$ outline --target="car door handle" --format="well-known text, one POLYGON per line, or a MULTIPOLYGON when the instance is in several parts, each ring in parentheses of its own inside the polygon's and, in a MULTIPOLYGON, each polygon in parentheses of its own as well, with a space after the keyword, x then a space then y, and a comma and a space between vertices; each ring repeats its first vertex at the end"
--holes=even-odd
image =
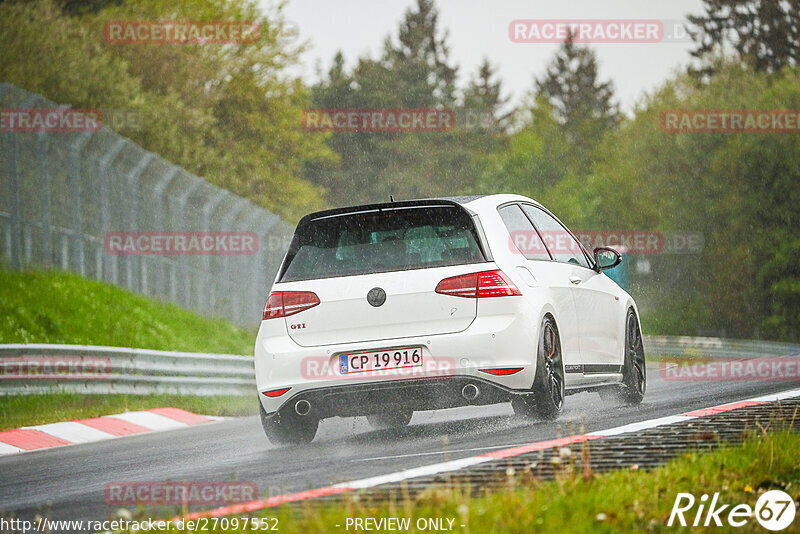
POLYGON ((569 280, 572 284, 577 284, 581 283, 582 279, 579 277, 575 276, 571 276, 570 275, 569 280))

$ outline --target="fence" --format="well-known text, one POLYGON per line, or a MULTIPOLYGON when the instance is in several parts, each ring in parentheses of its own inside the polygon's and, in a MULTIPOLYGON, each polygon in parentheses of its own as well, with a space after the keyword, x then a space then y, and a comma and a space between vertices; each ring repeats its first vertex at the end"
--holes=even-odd
MULTIPOLYGON (((59 391, 86 393, 171 393, 203 396, 210 395, 256 395, 253 358, 248 356, 172 352, 125 348, 67 345, 18 344, 14 345, 0 345, 0 394, 20 394, 59 391), (9 372, 22 361, 34 362, 38 359, 48 359, 52 367, 58 361, 64 362, 79 359, 102 359, 108 363, 108 372, 91 376, 41 376, 42 366, 38 366, 37 373, 9 372)), ((644 342, 647 355, 654 358, 666 356, 677 357, 744 358, 797 356, 800 352, 800 347, 782 343, 714 338, 663 336, 645 336, 644 342)))
MULTIPOLYGON (((225 317, 244 327, 259 323, 266 293, 291 236, 292 228, 275 214, 191 174, 104 127, 94 132, 38 132, 0 131, 0 259, 15 268, 32 266, 55 267, 128 288, 135 292, 171 302, 206 315, 225 317), (252 232, 258 236, 254 254, 156 255, 118 255, 105 252, 104 237, 108 232, 132 232, 252 232)), ((8 84, 0 84, 0 110, 57 108, 52 102, 8 84)))

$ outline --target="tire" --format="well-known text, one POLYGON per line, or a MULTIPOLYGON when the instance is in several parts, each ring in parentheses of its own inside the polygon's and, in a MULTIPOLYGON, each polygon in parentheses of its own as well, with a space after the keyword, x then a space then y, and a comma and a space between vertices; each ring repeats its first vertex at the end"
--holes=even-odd
POLYGON ((315 437, 319 424, 319 420, 310 415, 304 416, 300 416, 288 411, 280 412, 268 417, 259 400, 261 422, 264 431, 269 441, 275 445, 298 445, 310 443, 315 437))
POLYGON ((627 405, 637 405, 641 403, 646 391, 646 374, 645 355, 638 321, 633 309, 629 309, 626 318, 625 352, 623 366, 623 384, 617 388, 601 391, 600 395, 603 400, 615 400, 627 405))
POLYGON ((638 321, 633 309, 629 309, 626 319, 626 331, 625 360, 623 368, 623 385, 619 393, 619 397, 622 402, 629 405, 637 405, 641 403, 645 395, 647 382, 646 375, 645 355, 638 321))
POLYGON ((404 427, 408 425, 413 415, 413 410, 399 410, 392 410, 376 414, 371 414, 366 416, 367 420, 371 426, 375 429, 400 428, 404 427))
POLYGON ((516 414, 528 417, 550 420, 556 419, 560 415, 563 405, 565 394, 564 370, 561 351, 560 337, 555 322, 550 316, 546 316, 542 321, 540 337, 537 350, 537 361, 536 372, 531 393, 515 397, 512 402, 512 406, 516 414))

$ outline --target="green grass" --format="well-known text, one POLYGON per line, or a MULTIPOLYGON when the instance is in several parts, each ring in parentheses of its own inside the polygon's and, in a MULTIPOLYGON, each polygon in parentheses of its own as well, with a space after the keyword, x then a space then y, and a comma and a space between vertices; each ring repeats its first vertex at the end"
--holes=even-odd
POLYGON ((714 313, 708 307, 708 303, 701 298, 695 295, 689 298, 669 295, 651 296, 654 301, 651 305, 640 307, 640 318, 644 335, 697 335, 699 328, 712 326, 709 322, 709 317, 713 317, 714 313))
POLYGON ((83 344, 195 352, 252 354, 256 334, 237 327, 227 320, 205 318, 171 304, 154 300, 105 283, 86 279, 76 274, 51 271, 27 271, 23 272, 0 270, 0 344, 27 343, 83 344))
MULTIPOLYGON (((517 473, 509 477, 504 488, 472 497, 467 488, 451 489, 435 487, 414 498, 404 497, 402 490, 395 501, 377 505, 367 504, 364 498, 346 497, 343 503, 323 505, 306 502, 299 511, 288 506, 256 512, 252 517, 277 517, 279 529, 282 533, 345 532, 346 518, 410 518, 412 526, 419 518, 449 518, 455 520, 453 532, 466 534, 550 532, 694 532, 702 530, 675 526, 667 527, 667 522, 678 492, 691 492, 698 500, 702 494, 720 493, 719 504, 730 504, 722 518, 724 526, 712 530, 722 532, 766 532, 753 518, 742 528, 733 529, 724 523, 726 515, 734 505, 742 503, 754 507, 760 493, 769 489, 782 489, 796 499, 800 496, 800 434, 784 430, 748 438, 742 445, 723 447, 712 452, 694 452, 685 454, 654 470, 627 469, 600 474, 570 471, 570 462, 565 462, 556 480, 544 481, 517 473)), ((139 520, 149 517, 147 510, 140 510, 136 516, 139 520)), ((685 517, 691 522, 697 509, 697 504, 685 517)), ((784 532, 796 532, 797 518, 795 524, 784 532)), ((583 444, 591 449, 591 442, 583 444)), ((219 527, 211 531, 223 532, 219 527)), ((409 532, 419 532, 414 527, 409 532)))
POLYGON ((153 395, 126 395, 120 394, 100 395, 61 393, 8 396, 0 396, 0 431, 15 428, 83 418, 89 418, 157 407, 174 407, 205 415, 232 416, 252 415, 258 413, 255 396, 225 396, 203 397, 159 394, 153 395))

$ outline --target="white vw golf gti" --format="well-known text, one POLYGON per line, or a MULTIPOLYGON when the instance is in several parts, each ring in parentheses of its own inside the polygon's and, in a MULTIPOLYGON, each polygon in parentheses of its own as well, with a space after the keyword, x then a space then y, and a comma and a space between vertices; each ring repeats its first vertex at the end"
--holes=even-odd
POLYGON ((255 368, 263 428, 270 441, 277 444, 307 443, 314 439, 321 418, 364 415, 375 428, 408 425, 414 411, 511 402, 516 414, 549 419, 559 416, 566 394, 592 390, 633 405, 642 401, 646 386, 644 355, 637 307, 631 296, 602 272, 619 264, 622 256, 610 248, 597 248, 590 255, 558 219, 538 203, 521 195, 501 195, 405 201, 328 210, 307 215, 300 221, 267 300, 255 347, 255 368))

